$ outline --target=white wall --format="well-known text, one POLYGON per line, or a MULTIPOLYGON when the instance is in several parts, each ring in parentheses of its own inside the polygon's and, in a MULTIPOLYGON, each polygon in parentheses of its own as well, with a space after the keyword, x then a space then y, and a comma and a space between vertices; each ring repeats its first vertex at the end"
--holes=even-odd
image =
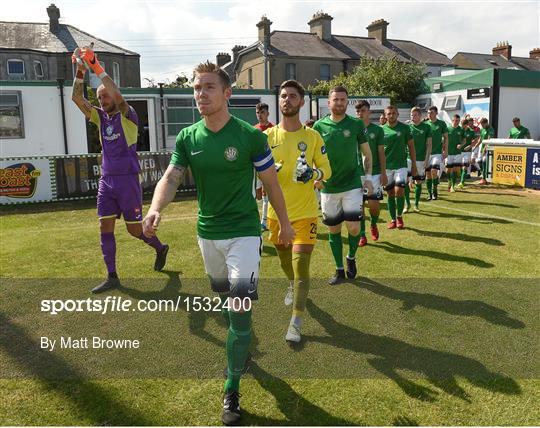
MULTIPOLYGON (((22 96, 22 107, 24 126, 24 138, 6 139, 0 139, 0 156, 4 157, 19 156, 45 156, 65 154, 59 89, 55 86, 22 86, 6 86, 1 89, 5 91, 20 91, 22 96)), ((71 100, 71 88, 67 86, 64 90, 64 102, 66 117, 66 127, 68 142, 68 149, 70 154, 87 153, 86 129, 84 117, 71 100)))
POLYGON ((536 88, 526 88, 500 87, 498 127, 498 138, 506 138, 512 125, 512 118, 518 116, 521 120, 521 124, 530 130, 531 137, 536 140, 540 140, 540 89, 536 88))

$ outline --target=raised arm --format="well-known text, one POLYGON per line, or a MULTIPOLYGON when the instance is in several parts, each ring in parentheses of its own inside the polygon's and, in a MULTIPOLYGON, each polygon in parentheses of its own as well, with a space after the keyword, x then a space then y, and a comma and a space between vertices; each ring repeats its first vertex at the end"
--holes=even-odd
POLYGON ((78 107, 88 120, 90 119, 92 108, 92 106, 88 100, 84 96, 83 89, 84 81, 84 77, 86 70, 83 64, 78 64, 77 67, 76 78, 74 79, 72 91, 72 100, 78 107))

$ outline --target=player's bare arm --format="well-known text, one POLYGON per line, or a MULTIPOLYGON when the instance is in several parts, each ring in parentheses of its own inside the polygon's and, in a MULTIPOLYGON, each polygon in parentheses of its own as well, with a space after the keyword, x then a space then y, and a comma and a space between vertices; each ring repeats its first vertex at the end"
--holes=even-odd
POLYGON ((154 236, 159 226, 159 223, 161 219, 161 212, 174 198, 177 190, 184 180, 186 172, 186 168, 182 166, 170 165, 169 166, 156 186, 152 200, 151 206, 143 221, 143 233, 149 237, 154 236))
POLYGON ((418 175, 418 171, 416 165, 416 154, 415 150, 414 141, 413 139, 409 139, 407 142, 408 147, 411 160, 411 172, 413 177, 419 176, 418 175))
POLYGON ((367 189, 368 195, 371 195, 373 192, 373 188, 371 179, 372 171, 372 166, 373 162, 372 155, 370 147, 368 143, 362 143, 360 147, 363 157, 363 161, 365 177, 364 187, 367 189))
POLYGON ((84 98, 84 75, 86 71, 85 67, 82 64, 77 66, 76 78, 74 79, 72 91, 72 100, 77 106, 85 116, 89 120, 92 110, 92 106, 88 100, 84 98))
POLYGON ((426 151, 424 167, 427 168, 431 154, 432 148, 432 137, 428 137, 426 141, 426 151))
POLYGON ((291 225, 288 217, 284 198, 281 187, 279 185, 276 169, 272 167, 266 169, 266 170, 258 173, 270 203, 274 209, 280 225, 279 239, 282 244, 286 246, 290 245, 293 241, 295 235, 295 231, 291 225))
POLYGON ((379 162, 381 170, 380 178, 381 182, 381 184, 383 187, 387 186, 388 182, 388 181, 386 173, 386 158, 385 156, 384 145, 378 145, 379 162))
POLYGON ((442 153, 444 158, 446 158, 448 154, 448 133, 444 133, 443 136, 443 142, 442 153))

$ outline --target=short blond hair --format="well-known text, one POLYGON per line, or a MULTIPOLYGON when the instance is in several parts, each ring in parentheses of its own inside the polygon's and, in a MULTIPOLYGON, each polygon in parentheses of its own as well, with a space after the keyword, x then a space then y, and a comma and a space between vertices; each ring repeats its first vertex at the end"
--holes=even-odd
POLYGON ((421 115, 422 114, 422 110, 418 107, 416 106, 411 109, 411 113, 417 112, 418 113, 421 115))
POLYGON ((220 80, 223 85, 224 89, 231 88, 231 81, 228 73, 221 68, 217 65, 209 61, 207 61, 197 65, 194 70, 193 75, 193 79, 198 75, 205 73, 212 73, 217 74, 220 80))

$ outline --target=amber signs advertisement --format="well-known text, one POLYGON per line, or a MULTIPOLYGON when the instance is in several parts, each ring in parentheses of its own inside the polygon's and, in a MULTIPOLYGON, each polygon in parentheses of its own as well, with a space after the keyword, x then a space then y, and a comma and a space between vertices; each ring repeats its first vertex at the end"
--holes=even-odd
POLYGON ((507 147, 494 147, 493 168, 493 183, 503 184, 518 185, 524 187, 525 183, 525 173, 527 152, 527 148, 507 147))

